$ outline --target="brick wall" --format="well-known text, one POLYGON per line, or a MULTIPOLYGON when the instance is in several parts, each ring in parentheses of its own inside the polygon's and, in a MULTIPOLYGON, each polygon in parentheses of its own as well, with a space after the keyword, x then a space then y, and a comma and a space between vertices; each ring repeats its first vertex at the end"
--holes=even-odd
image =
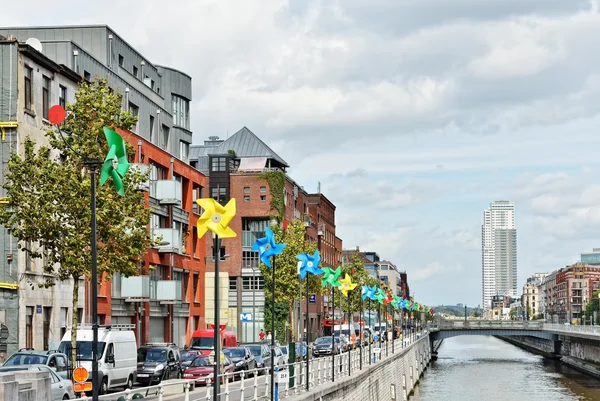
POLYGON ((406 400, 426 368, 431 358, 431 352, 429 336, 428 334, 404 350, 389 358, 363 369, 363 371, 350 377, 346 377, 333 383, 324 383, 312 391, 289 398, 294 401, 328 401, 338 400, 351 401, 380 400, 406 400), (395 389, 395 397, 392 396, 395 389))

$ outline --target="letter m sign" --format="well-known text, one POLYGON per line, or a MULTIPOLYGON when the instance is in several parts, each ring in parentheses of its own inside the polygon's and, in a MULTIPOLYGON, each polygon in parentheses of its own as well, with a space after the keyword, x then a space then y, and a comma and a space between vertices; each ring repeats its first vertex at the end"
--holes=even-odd
POLYGON ((240 313, 240 321, 243 322, 251 322, 253 321, 252 317, 252 313, 240 313))

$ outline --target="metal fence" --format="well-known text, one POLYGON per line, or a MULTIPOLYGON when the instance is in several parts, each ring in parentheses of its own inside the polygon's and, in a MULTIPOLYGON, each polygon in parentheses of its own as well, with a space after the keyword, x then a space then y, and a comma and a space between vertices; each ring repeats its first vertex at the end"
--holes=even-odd
MULTIPOLYGON (((277 399, 284 399, 307 391, 306 383, 308 379, 310 389, 348 377, 366 369, 371 365, 381 362, 404 350, 420 338, 427 330, 407 333, 404 338, 395 340, 377 342, 335 355, 329 355, 316 357, 311 355, 308 378, 306 374, 306 361, 287 364, 283 368, 285 382, 277 382, 278 372, 275 373, 277 399)), ((167 395, 182 394, 185 401, 209 401, 213 400, 212 378, 196 378, 194 379, 170 380, 155 386, 142 387, 111 394, 101 396, 99 400, 115 400, 122 396, 128 401, 133 399, 134 394, 139 393, 146 399, 155 399, 162 401, 167 395)), ((270 379, 269 369, 255 369, 249 371, 221 374, 221 383, 218 401, 259 400, 270 400, 270 379)), ((90 400, 90 398, 80 398, 79 401, 90 400)))

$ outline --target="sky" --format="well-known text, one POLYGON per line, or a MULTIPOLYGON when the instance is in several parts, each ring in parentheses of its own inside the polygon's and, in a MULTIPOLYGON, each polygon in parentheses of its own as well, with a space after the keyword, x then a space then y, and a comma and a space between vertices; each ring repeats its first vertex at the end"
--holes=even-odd
POLYGON ((407 272, 412 293, 418 301, 430 305, 464 303, 470 306, 481 304, 481 227, 484 209, 494 200, 510 200, 516 204, 519 289, 534 272, 548 272, 578 261, 580 253, 600 246, 597 234, 600 217, 600 182, 598 162, 600 107, 600 1, 562 0, 215 0, 127 1, 105 0, 93 10, 74 0, 49 2, 34 0, 27 3, 9 2, 2 6, 3 20, 13 26, 61 24, 107 24, 153 63, 172 66, 193 76, 192 127, 196 144, 213 134, 225 138, 246 125, 289 163, 291 177, 313 193, 320 182, 322 192, 336 204, 337 233, 345 247, 375 252, 407 272))

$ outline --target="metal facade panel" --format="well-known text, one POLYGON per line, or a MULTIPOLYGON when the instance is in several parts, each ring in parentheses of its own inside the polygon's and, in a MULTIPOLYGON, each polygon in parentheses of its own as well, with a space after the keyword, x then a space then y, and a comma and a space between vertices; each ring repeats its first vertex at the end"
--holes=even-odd
POLYGON ((5 122, 16 121, 18 90, 18 80, 19 76, 18 69, 18 52, 16 43, 5 43, 0 46, 0 121, 5 122))

